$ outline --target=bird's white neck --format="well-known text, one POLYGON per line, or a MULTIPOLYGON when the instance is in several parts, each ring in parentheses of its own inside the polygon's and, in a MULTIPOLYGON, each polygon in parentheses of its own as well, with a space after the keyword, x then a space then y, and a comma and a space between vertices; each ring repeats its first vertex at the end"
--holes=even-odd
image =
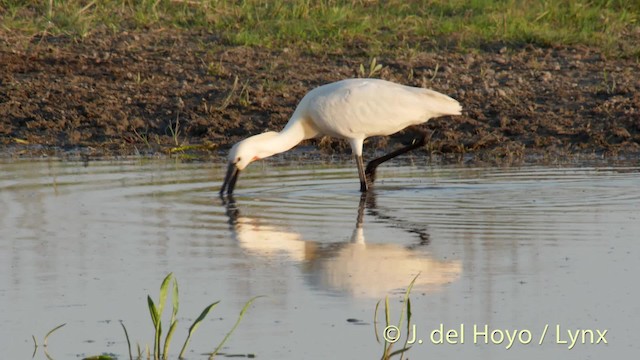
POLYGON ((308 125, 304 120, 300 119, 301 120, 290 120, 283 130, 273 135, 258 139, 258 134, 256 137, 257 146, 259 150, 258 156, 260 159, 284 152, 292 148, 302 141, 316 136, 317 132, 308 125))

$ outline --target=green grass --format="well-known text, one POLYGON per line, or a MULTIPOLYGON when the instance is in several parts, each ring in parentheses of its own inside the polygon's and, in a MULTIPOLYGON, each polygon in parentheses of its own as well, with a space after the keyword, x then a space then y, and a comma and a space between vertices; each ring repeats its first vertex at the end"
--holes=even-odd
POLYGON ((405 353, 411 349, 409 342, 409 337, 412 330, 411 316, 412 318, 410 294, 417 278, 421 274, 417 274, 413 279, 407 288, 404 295, 403 302, 397 325, 392 325, 390 312, 389 297, 385 297, 384 302, 385 327, 380 336, 378 329, 378 312, 381 300, 377 302, 374 313, 374 330, 376 339, 378 343, 383 343, 383 353, 380 360, 389 360, 396 356, 400 356, 400 360, 404 359, 405 353), (403 348, 393 351, 394 345, 403 338, 403 334, 405 338, 403 348), (404 326, 404 320, 406 310, 406 330, 404 326))
MULTIPOLYGON (((151 296, 147 296, 147 303, 154 330, 153 349, 146 345, 144 353, 138 343, 136 358, 132 353, 130 337, 124 323, 120 321, 125 335, 130 360, 140 360, 144 359, 165 360, 169 358, 169 352, 175 330, 178 324, 177 316, 179 308, 179 295, 177 279, 170 272, 161 283, 158 301, 154 302, 151 296), (171 310, 171 316, 168 325, 168 330, 163 340, 163 324, 162 319, 166 302, 170 298, 171 310)), ((206 317, 221 301, 216 301, 207 306, 193 322, 189 328, 188 333, 177 359, 183 359, 186 350, 192 336, 206 317)), ((255 296, 247 301, 241 310, 233 326, 207 358, 213 360, 237 328, 247 311, 254 301, 263 296, 255 296)), ((52 329, 45 335, 43 343, 45 357, 52 359, 46 350, 48 337, 67 324, 62 324, 52 329)), ((82 360, 113 360, 118 358, 114 355, 106 354, 86 357, 82 360)), ((32 357, 35 356, 38 346, 37 339, 33 335, 34 351, 32 357)))
MULTIPOLYGON (((161 284, 159 298, 156 304, 149 295, 147 301, 150 314, 154 328, 154 345, 152 353, 154 360, 167 359, 174 332, 178 324, 177 315, 179 307, 179 296, 177 280, 173 277, 173 273, 169 273, 165 278, 161 284), (172 283, 171 298, 172 307, 168 330, 164 342, 162 346, 162 317, 164 308, 166 301, 169 296, 169 287, 172 283)), ((200 314, 188 329, 188 334, 179 353, 178 359, 182 359, 192 336, 210 311, 216 307, 220 301, 217 301, 207 306, 200 314)), ((235 331, 250 305, 260 296, 256 296, 246 302, 238 317, 236 322, 232 328, 209 356, 209 359, 213 359, 218 353, 234 331, 235 331)), ((123 326, 129 347, 129 354, 131 354, 130 341, 124 325, 123 326)), ((139 354, 138 358, 142 357, 139 354)))
POLYGON ((390 0, 384 2, 361 0, 327 0, 321 1, 299 0, 244 0, 234 1, 212 0, 122 0, 91 1, 69 0, 28 1, 0 0, 1 31, 5 33, 35 34, 40 33, 65 34, 80 38, 102 31, 118 31, 145 28, 206 29, 217 33, 230 44, 276 48, 295 47, 310 51, 338 51, 355 46, 371 52, 394 51, 399 49, 444 46, 471 48, 495 43, 551 45, 590 45, 613 54, 638 55, 640 46, 640 2, 620 0, 493 0, 416 0, 412 1, 390 0))

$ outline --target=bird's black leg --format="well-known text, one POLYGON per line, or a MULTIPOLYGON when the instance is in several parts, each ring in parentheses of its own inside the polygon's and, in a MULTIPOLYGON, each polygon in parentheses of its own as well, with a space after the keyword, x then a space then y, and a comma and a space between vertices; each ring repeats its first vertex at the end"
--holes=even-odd
POLYGON ((360 190, 362 192, 367 192, 368 189, 367 178, 365 175, 363 160, 361 155, 356 155, 356 160, 360 181, 361 185, 360 190))
POLYGON ((375 159, 371 160, 367 165, 365 172, 365 177, 369 184, 373 184, 375 180, 375 176, 377 167, 381 164, 385 162, 398 156, 413 150, 417 148, 423 147, 426 143, 427 139, 427 135, 424 131, 419 131, 417 135, 413 140, 411 144, 407 146, 375 159))

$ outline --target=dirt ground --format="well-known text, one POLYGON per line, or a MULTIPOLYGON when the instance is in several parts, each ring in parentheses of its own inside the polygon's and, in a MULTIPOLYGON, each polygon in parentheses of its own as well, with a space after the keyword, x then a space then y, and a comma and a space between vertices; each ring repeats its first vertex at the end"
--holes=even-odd
MULTIPOLYGON (((35 37, 27 41, 0 36, 0 145, 5 156, 33 156, 72 153, 95 157, 179 152, 222 155, 233 143, 249 135, 282 128, 304 94, 316 86, 345 78, 356 77, 361 63, 369 64, 369 56, 356 45, 342 53, 311 54, 295 49, 274 50, 233 46, 224 43, 212 33, 166 30, 97 34, 80 41, 62 36, 35 37)), ((457 98, 464 107, 463 116, 437 118, 423 125, 432 136, 424 151, 438 155, 471 155, 483 158, 511 158, 585 155, 622 157, 637 156, 640 151, 640 64, 634 59, 607 59, 596 50, 582 47, 566 48, 507 47, 496 46, 481 51, 419 50, 394 58, 381 56, 376 59, 385 67, 375 76, 409 85, 428 87, 457 98)), ((368 152, 391 149, 407 139, 401 137, 373 139, 364 145, 368 152)), ((323 139, 312 141, 321 148, 320 153, 349 153, 347 142, 323 139)))

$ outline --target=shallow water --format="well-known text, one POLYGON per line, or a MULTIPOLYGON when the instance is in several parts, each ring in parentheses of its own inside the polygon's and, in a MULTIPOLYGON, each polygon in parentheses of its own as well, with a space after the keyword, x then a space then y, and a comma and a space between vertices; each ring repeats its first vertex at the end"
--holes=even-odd
MULTIPOLYGON (((376 189, 371 196, 361 199, 356 171, 352 164, 306 165, 302 163, 276 166, 269 162, 254 164, 241 176, 234 201, 224 203, 217 196, 224 165, 141 160, 85 163, 31 160, 0 163, 0 339, 4 358, 28 358, 34 350, 32 335, 41 343, 45 333, 57 325, 67 323, 50 337, 46 351, 55 360, 110 352, 128 359, 127 345, 119 321, 124 321, 133 343, 151 344, 153 330, 146 303, 148 293, 157 300, 159 283, 169 271, 176 275, 180 288, 179 324, 171 351, 177 355, 191 323, 208 303, 222 300, 192 337, 188 359, 204 359, 228 331, 246 300, 260 294, 223 352, 266 359, 379 358, 383 347, 374 340, 373 319, 376 302, 390 294, 392 321, 398 319, 403 291, 416 274, 420 274, 411 294, 411 309, 417 337, 409 358, 539 359, 543 357, 570 359, 628 358, 640 352, 637 342, 640 290, 635 279, 640 269, 640 166, 589 164, 558 167, 530 166, 510 168, 444 166, 428 167, 393 165, 381 168, 376 189), (441 323, 443 331, 456 330, 443 344, 435 345, 441 323), (576 344, 569 350, 575 330, 582 330, 576 344), (509 349, 508 333, 519 335, 509 349)), ((43 347, 38 348, 35 358, 44 359, 43 347)))

